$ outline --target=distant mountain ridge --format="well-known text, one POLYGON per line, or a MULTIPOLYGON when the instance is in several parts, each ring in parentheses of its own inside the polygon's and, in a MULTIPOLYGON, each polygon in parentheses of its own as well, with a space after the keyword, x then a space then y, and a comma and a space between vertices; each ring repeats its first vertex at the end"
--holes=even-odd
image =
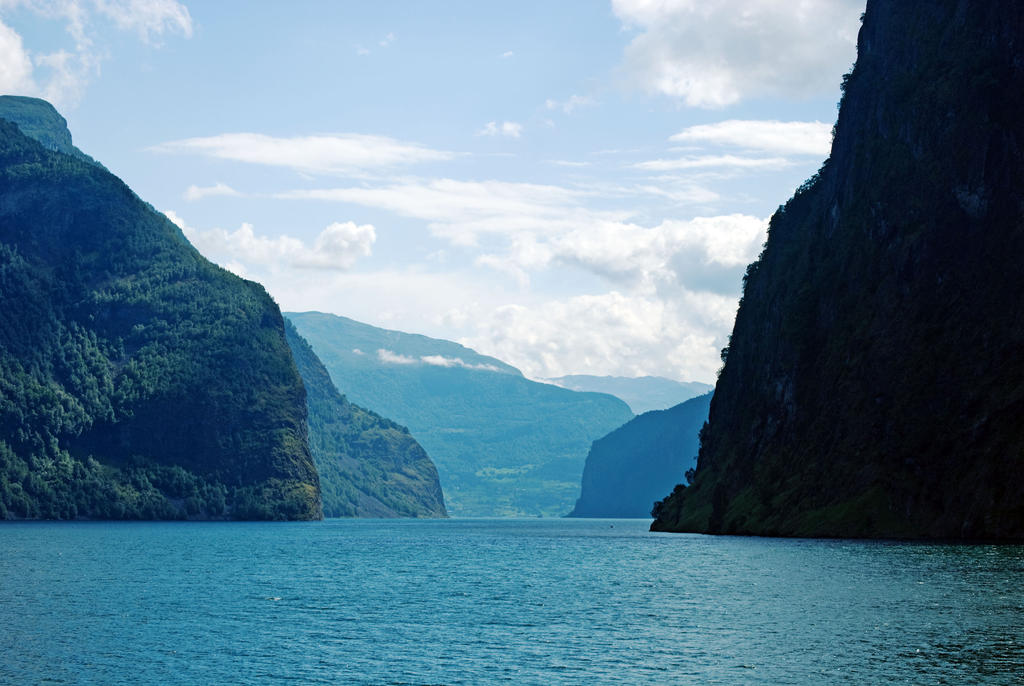
POLYGON ((686 472, 696 466, 700 431, 708 416, 711 394, 707 393, 679 404, 669 409, 650 411, 636 417, 621 427, 594 442, 587 457, 581 484, 580 496, 569 517, 586 517, 650 518, 653 504, 671 491, 675 485, 686 481, 686 472))
POLYGON ((455 516, 563 515, 571 509, 577 495, 589 443, 633 417, 626 403, 607 394, 581 393, 526 379, 512 366, 449 341, 377 328, 342 317, 319 313, 287 313, 297 330, 310 344, 338 387, 352 402, 390 417, 408 428, 437 464, 448 512, 455 516))
POLYGON ((336 350, 335 353, 346 352, 370 362, 375 361, 387 364, 412 365, 425 365, 441 367, 459 367, 522 376, 519 370, 496 358, 483 355, 458 343, 417 334, 379 328, 339 315, 309 311, 300 313, 287 313, 288 317, 294 321, 301 320, 305 330, 338 336, 350 347, 347 351, 336 350))
POLYGON ((637 377, 578 375, 567 375, 546 380, 551 383, 571 390, 608 393, 625 401, 637 415, 654 410, 668 409, 690 399, 707 393, 714 389, 712 385, 699 382, 682 382, 662 377, 649 376, 637 377))

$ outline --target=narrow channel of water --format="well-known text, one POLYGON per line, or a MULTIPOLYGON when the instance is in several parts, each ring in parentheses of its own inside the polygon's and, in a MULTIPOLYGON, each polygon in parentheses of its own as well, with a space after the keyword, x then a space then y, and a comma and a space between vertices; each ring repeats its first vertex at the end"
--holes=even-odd
POLYGON ((0 525, 0 683, 192 684, 271 683, 514 684, 839 683, 1011 683, 1024 673, 1024 547, 883 542, 784 540, 651 534, 640 520, 452 520, 438 521, 333 520, 316 523, 7 523, 0 525))

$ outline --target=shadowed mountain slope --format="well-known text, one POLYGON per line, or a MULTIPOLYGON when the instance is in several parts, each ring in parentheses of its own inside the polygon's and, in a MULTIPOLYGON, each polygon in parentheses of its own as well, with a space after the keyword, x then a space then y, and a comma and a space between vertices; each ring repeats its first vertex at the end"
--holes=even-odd
POLYGON ((675 484, 685 481, 686 472, 694 467, 699 446, 698 433, 707 419, 711 394, 705 394, 665 410, 650 411, 636 417, 621 427, 593 443, 584 468, 580 496, 570 517, 589 517, 649 518, 653 503, 664 496, 675 484))
POLYGON ((869 1, 860 33, 856 66, 847 78, 830 160, 772 219, 764 254, 749 270, 728 353, 713 399, 694 484, 664 501, 654 528, 662 530, 803 536, 1024 538, 1024 384, 1021 379, 1024 350, 1024 127, 1024 4, 1003 0, 937 0, 933 2, 869 1))

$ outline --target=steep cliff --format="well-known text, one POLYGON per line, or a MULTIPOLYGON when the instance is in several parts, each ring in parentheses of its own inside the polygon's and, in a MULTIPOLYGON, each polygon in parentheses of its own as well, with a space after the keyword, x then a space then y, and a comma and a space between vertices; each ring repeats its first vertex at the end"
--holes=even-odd
POLYGON ((694 467, 699 445, 698 433, 707 419, 711 394, 705 394, 664 410, 650 411, 636 417, 621 427, 594 442, 587 456, 582 479, 580 496, 570 517, 601 517, 648 518, 654 502, 665 495, 675 484, 685 481, 685 473, 694 467))
POLYGON ((772 219, 765 251, 745 277, 744 295, 703 437, 694 484, 665 500, 653 528, 661 530, 808 536, 1010 538, 1024 537, 1024 391, 1020 369, 1024 354, 1024 119, 1024 5, 1006 0, 937 0, 933 2, 868 1, 854 71, 847 77, 830 159, 772 219))
POLYGON ((310 450, 319 471, 324 515, 328 517, 445 517, 446 513, 437 470, 427 454, 404 427, 351 403, 338 391, 325 368, 305 339, 300 336, 291 322, 285 319, 287 339, 306 389, 310 450))
POLYGON ((307 444, 305 393, 286 342, 281 312, 261 287, 212 265, 190 246, 178 228, 137 197, 126 185, 73 147, 63 119, 47 102, 24 98, 0 97, 0 518, 185 518, 305 519, 321 517, 319 481, 307 444))

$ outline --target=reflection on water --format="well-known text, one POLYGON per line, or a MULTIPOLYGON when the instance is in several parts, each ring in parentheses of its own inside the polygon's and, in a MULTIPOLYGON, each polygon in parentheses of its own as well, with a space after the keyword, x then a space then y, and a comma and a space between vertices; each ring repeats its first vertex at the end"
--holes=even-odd
POLYGON ((1024 673, 1024 547, 706 537, 647 533, 645 521, 561 520, 334 521, 319 523, 271 524, 45 523, 0 525, 0 650, 0 683, 466 683, 682 683, 1011 683, 1024 673))

